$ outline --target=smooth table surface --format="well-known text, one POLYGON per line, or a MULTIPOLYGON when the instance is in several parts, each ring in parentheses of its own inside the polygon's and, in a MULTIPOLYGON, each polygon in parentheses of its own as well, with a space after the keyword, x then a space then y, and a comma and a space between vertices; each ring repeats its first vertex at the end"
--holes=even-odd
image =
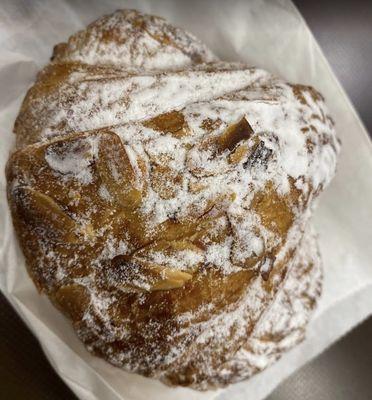
MULTIPOLYGON (((298 0, 294 2, 300 10, 318 41, 331 65, 360 115, 368 131, 372 133, 372 75, 371 71, 372 59, 372 1, 355 0, 343 1, 324 0, 320 2, 312 1, 298 0)), ((313 361, 302 368, 284 382, 269 396, 267 400, 366 400, 372 398, 372 318, 370 318, 313 361)), ((0 400, 75 400, 76 398, 51 368, 35 338, 8 304, 4 297, 0 294, 0 400)))

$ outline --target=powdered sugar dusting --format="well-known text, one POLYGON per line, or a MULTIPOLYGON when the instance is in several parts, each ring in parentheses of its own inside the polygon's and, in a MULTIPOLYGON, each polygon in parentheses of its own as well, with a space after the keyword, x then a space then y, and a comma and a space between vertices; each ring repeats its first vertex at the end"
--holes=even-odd
POLYGON ((56 149, 50 147, 45 155, 45 159, 51 169, 63 175, 72 176, 83 184, 89 184, 92 180, 92 172, 90 168, 91 162, 98 156, 97 151, 99 142, 99 138, 95 137, 93 138, 87 138, 84 142, 85 146, 81 147, 81 143, 77 142, 73 143, 71 146, 67 145, 61 147, 65 147, 56 149))
POLYGON ((162 18, 140 14, 133 10, 124 10, 102 18, 96 23, 89 26, 87 30, 80 32, 70 39, 66 51, 57 55, 57 61, 78 61, 90 64, 113 64, 126 67, 139 67, 145 70, 156 69, 166 70, 184 67, 196 61, 203 62, 213 61, 215 57, 209 49, 191 34, 170 25, 162 18), (107 40, 101 40, 107 32, 114 34, 110 37, 107 35, 107 40))

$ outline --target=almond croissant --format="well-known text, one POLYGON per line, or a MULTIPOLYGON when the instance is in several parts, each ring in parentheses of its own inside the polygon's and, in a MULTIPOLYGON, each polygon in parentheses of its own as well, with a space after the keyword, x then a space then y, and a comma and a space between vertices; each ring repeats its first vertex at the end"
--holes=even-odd
POLYGON ((51 63, 42 70, 26 96, 15 124, 17 148, 7 164, 8 196, 14 223, 31 277, 40 291, 47 294, 53 303, 70 318, 77 333, 89 351, 126 370, 157 378, 166 383, 204 389, 222 386, 248 377, 264 368, 304 337, 304 329, 320 294, 321 270, 317 246, 308 223, 315 199, 333 177, 339 145, 323 97, 311 87, 286 83, 265 71, 242 64, 220 62, 208 48, 187 32, 172 26, 160 18, 125 9, 103 17, 55 48, 51 63))

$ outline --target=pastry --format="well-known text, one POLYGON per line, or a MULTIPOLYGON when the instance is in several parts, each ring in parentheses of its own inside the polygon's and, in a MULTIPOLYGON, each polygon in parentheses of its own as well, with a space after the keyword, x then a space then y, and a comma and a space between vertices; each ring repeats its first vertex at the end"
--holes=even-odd
POLYGON ((156 378, 170 385, 182 385, 202 390, 220 387, 247 378, 271 364, 285 351, 303 339, 306 325, 321 293, 321 262, 314 234, 309 223, 315 200, 334 175, 339 144, 322 95, 310 86, 288 83, 263 70, 238 63, 223 63, 195 37, 159 18, 128 9, 101 18, 56 47, 50 63, 38 74, 36 82, 28 91, 15 124, 16 148, 7 165, 8 197, 14 223, 30 274, 36 286, 70 319, 77 334, 90 352, 125 370, 156 378))

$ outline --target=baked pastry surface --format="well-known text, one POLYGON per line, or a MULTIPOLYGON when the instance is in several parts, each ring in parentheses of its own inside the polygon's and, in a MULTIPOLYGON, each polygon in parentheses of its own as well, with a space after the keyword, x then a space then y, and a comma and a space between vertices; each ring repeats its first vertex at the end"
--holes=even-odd
POLYGON ((248 377, 263 369, 303 338, 305 327, 320 294, 321 284, 321 264, 315 239, 309 224, 314 201, 333 176, 339 147, 333 125, 321 95, 311 87, 287 83, 265 71, 238 63, 220 62, 208 48, 187 32, 172 26, 160 18, 124 10, 102 18, 55 47, 51 63, 42 70, 26 96, 15 124, 17 148, 7 165, 8 195, 14 223, 31 277, 40 291, 46 293, 54 304, 70 318, 78 335, 91 352, 124 369, 160 379, 165 383, 203 389, 224 386, 248 377))

